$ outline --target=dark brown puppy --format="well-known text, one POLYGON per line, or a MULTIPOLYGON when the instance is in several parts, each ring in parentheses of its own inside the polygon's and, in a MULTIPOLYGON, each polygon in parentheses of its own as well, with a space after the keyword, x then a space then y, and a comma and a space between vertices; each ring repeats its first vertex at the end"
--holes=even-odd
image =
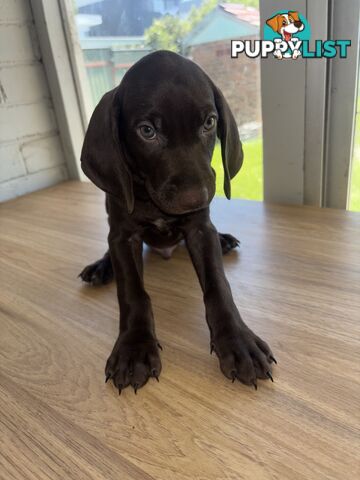
POLYGON ((84 281, 96 284, 106 283, 115 274, 120 312, 120 332, 105 368, 106 379, 111 378, 119 391, 130 385, 136 390, 144 385, 150 377, 159 377, 161 364, 150 298, 144 289, 142 253, 143 242, 157 248, 172 247, 184 238, 204 294, 207 321, 210 330, 211 346, 218 356, 221 369, 225 376, 256 387, 257 378, 271 378, 271 364, 275 360, 268 345, 253 333, 242 320, 233 300, 230 288, 224 273, 221 254, 237 246, 238 241, 230 235, 218 234, 209 217, 209 204, 215 194, 215 172, 210 166, 217 134, 221 142, 225 194, 230 199, 230 181, 242 167, 243 155, 236 124, 228 105, 220 91, 196 64, 174 53, 160 50, 143 58, 126 73, 119 87, 105 94, 93 113, 84 142, 81 160, 84 172, 98 187, 107 192, 106 203, 110 226, 109 251, 102 259, 85 268, 80 275, 84 281))

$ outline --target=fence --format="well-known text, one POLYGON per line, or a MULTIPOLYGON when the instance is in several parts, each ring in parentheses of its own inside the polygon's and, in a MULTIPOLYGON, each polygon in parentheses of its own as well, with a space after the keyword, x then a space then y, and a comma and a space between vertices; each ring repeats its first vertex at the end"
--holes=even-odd
POLYGON ((110 47, 100 48, 83 48, 84 59, 94 106, 98 103, 103 94, 118 85, 126 72, 134 63, 151 51, 150 49, 142 48, 129 49, 110 47))

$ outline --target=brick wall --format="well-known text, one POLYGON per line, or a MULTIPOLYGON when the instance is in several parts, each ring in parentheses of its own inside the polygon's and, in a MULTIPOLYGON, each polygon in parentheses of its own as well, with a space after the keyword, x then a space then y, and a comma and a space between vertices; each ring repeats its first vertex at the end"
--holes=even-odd
POLYGON ((0 192, 0 202, 35 190, 53 185, 68 178, 68 174, 66 166, 46 77, 41 61, 37 39, 28 0, 1 0, 0 5, 0 192))
MULTIPOLYGON (((225 41, 210 43, 192 47, 189 53, 190 58, 203 68, 209 75, 214 82, 222 91, 229 104, 239 126, 252 122, 261 122, 260 79, 260 64, 258 59, 250 59, 243 55, 236 59, 231 59, 230 48, 230 40, 225 41)), ((250 41, 256 37, 249 37, 250 41)))

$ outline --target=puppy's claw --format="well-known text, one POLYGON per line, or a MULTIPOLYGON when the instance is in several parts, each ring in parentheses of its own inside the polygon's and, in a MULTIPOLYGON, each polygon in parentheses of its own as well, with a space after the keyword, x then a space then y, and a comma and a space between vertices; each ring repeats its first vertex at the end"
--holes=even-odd
POLYGON ((134 387, 134 393, 137 394, 138 386, 138 384, 135 384, 134 387))
POLYGON ((213 352, 214 350, 214 346, 212 343, 210 346, 210 356, 213 352))
POLYGON ((157 343, 158 348, 162 351, 163 349, 160 343, 157 343))
POLYGON ((158 383, 159 381, 159 380, 156 369, 153 369, 151 372, 151 376, 157 380, 158 383))
POLYGON ((111 377, 111 374, 107 374, 106 377, 105 382, 106 384, 111 377))
POLYGON ((254 381, 252 383, 256 391, 258 389, 256 380, 252 380, 254 381))
POLYGON ((121 388, 118 388, 118 392, 119 392, 118 394, 120 397, 122 390, 121 388))
POLYGON ((266 374, 271 381, 274 382, 273 378, 270 372, 268 371, 266 374))
POLYGON ((276 365, 277 363, 277 362, 275 358, 275 356, 274 358, 271 354, 270 357, 270 358, 276 365))
POLYGON ((232 383, 234 383, 236 378, 236 372, 233 371, 232 374, 232 383))

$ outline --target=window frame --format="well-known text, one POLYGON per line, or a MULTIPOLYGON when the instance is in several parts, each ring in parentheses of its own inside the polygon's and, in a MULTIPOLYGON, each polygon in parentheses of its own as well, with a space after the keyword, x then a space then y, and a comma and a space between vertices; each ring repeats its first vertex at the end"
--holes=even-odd
POLYGON ((69 53, 65 25, 61 8, 60 0, 54 0, 50 2, 45 0, 30 0, 42 58, 56 115, 70 178, 85 181, 86 177, 81 169, 80 160, 81 150, 87 124, 81 109, 81 95, 74 79, 74 64, 69 53))
MULTIPOLYGON (((350 199, 351 175, 356 107, 359 48, 359 7, 358 0, 343 0, 339 2, 332 0, 304 0, 293 2, 290 7, 303 13, 310 23, 312 31, 312 42, 316 39, 350 39, 352 43, 347 59, 300 59, 295 62, 279 62, 273 58, 263 59, 261 63, 262 71, 263 135, 264 147, 264 200, 273 203, 306 204, 318 206, 347 209, 350 199), (288 105, 288 117, 292 121, 283 121, 285 109, 284 105, 288 105), (284 85, 281 80, 286 76, 287 81, 284 85)), ((274 1, 260 0, 261 25, 276 11, 289 8, 288 1, 278 0, 274 1)))
POLYGON ((328 29, 330 38, 337 39, 350 39, 352 43, 349 49, 347 59, 334 58, 329 64, 327 92, 327 133, 325 141, 325 165, 322 206, 345 209, 349 208, 355 127, 359 62, 359 51, 360 11, 359 0, 342 0, 341 3, 335 0, 329 0, 329 20, 328 29))

